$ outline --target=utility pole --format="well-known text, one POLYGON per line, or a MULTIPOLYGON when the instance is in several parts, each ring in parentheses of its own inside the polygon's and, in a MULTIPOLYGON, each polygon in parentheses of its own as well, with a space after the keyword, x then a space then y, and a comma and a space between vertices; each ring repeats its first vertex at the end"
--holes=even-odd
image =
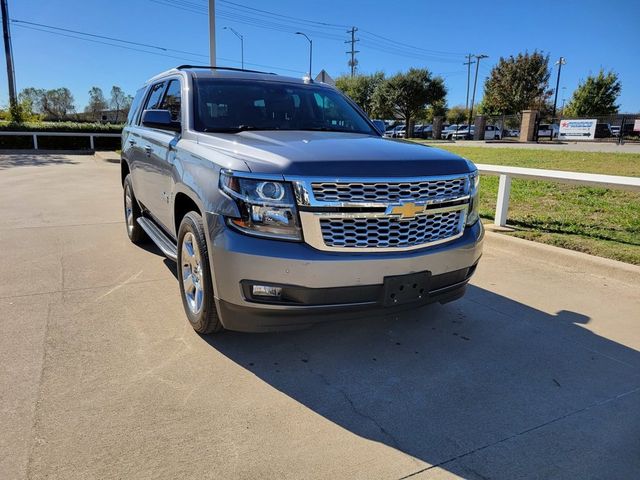
POLYGON ((313 81, 312 72, 312 55, 313 43, 312 41, 305 33, 301 32, 297 32, 294 34, 304 36, 308 41, 310 46, 309 55, 309 79, 313 81))
POLYGON ((470 109, 468 127, 469 137, 471 133, 471 124, 472 120, 475 97, 477 82, 479 68, 480 60, 489 57, 486 55, 483 54, 479 55, 474 55, 476 59, 476 67, 474 83, 470 109))
POLYGON ((467 62, 464 62, 463 65, 467 65, 467 81, 466 96, 465 111, 468 112, 469 110, 469 98, 470 82, 471 64, 475 63, 476 62, 471 60, 471 59, 473 55, 470 52, 467 56, 467 62))
POLYGON ((355 75, 357 63, 358 63, 354 55, 360 51, 355 50, 355 43, 360 40, 355 38, 355 33, 358 29, 357 27, 353 27, 346 32, 351 34, 351 40, 344 41, 347 43, 351 43, 351 47, 350 51, 345 52, 351 55, 351 59, 348 63, 351 69, 351 77, 354 77, 355 75))
POLYGON ((9 98, 11 107, 17 106, 17 99, 15 83, 15 73, 13 63, 13 58, 10 33, 8 9, 7 0, 1 0, 1 7, 4 43, 6 62, 8 85, 9 98))
POLYGON ((556 109, 560 79, 562 65, 566 64, 566 62, 565 58, 561 56, 557 62, 556 63, 558 66, 557 80, 554 97, 553 111, 552 115, 552 119, 555 119, 556 113, 556 109))
POLYGON ((209 0, 209 37, 210 59, 210 66, 216 67, 216 46, 215 35, 216 31, 215 24, 215 0, 209 0))
POLYGON ((230 27, 223 27, 223 30, 229 30, 236 36, 240 39, 241 45, 241 67, 244 71, 244 46, 243 35, 239 34, 237 31, 230 27))

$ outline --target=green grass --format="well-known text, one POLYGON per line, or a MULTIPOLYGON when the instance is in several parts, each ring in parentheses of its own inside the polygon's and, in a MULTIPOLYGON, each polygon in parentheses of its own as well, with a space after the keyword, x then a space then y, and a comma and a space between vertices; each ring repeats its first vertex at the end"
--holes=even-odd
MULTIPOLYGON (((640 266, 640 194, 610 189, 573 186, 551 182, 513 179, 508 224, 517 229, 511 235, 635 264, 640 266)), ((439 144, 437 148, 442 148, 479 163, 630 176, 640 176, 640 154, 622 154, 505 148, 465 147, 439 144)), ((493 220, 494 216, 498 184, 498 178, 493 176, 481 176, 480 213, 485 220, 493 220)))

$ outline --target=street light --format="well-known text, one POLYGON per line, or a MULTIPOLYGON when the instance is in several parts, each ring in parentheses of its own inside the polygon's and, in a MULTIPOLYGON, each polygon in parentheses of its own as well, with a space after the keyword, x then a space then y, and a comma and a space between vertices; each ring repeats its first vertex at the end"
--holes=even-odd
POLYGON ((558 65, 558 70, 557 79, 554 97, 553 111, 552 115, 552 119, 555 119, 556 113, 556 109, 558 94, 558 90, 560 81, 560 77, 562 66, 562 65, 566 64, 566 61, 564 57, 560 57, 558 61, 554 64, 558 65))
MULTIPOLYGON (((484 59, 489 57, 486 55, 483 54, 479 55, 473 55, 476 59, 476 67, 474 83, 470 109, 469 115, 468 132, 467 137, 469 138, 471 135, 471 121, 472 123, 474 105, 476 90, 478 74, 480 60, 484 59)), ((484 132, 481 132, 482 137, 479 138, 484 138, 484 132)))
POLYGON ((243 71, 244 69, 244 50, 243 35, 239 34, 237 31, 230 27, 223 27, 224 30, 229 30, 239 38, 241 43, 241 64, 243 71))
POLYGON ((313 78, 312 77, 312 41, 305 33, 301 32, 295 32, 296 35, 301 35, 305 37, 309 42, 310 47, 309 56, 309 79, 313 78))

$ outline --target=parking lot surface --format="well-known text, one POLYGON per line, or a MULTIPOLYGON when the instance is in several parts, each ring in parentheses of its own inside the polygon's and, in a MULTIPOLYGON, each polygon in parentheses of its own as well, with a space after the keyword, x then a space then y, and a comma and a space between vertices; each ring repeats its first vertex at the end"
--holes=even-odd
POLYGON ((0 155, 0 478, 102 479, 119 478, 315 479, 494 478, 633 479, 640 473, 640 290, 633 274, 621 279, 587 261, 565 265, 537 250, 487 237, 484 257, 465 299, 446 305, 434 305, 393 317, 366 317, 348 322, 324 324, 305 331, 271 334, 237 334, 203 337, 194 333, 184 317, 173 265, 152 246, 142 249, 129 243, 123 226, 118 162, 100 156, 0 155))

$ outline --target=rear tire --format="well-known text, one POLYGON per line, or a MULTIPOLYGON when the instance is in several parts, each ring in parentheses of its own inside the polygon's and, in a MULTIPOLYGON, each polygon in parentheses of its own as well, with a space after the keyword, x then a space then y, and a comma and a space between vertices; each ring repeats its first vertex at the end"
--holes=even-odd
POLYGON ((209 265, 209 257, 202 218, 198 213, 191 211, 185 215, 180 224, 178 233, 177 270, 180 289, 184 310, 191 325, 195 331, 201 334, 217 333, 223 330, 215 305, 213 285, 209 265))
POLYGON ((142 216, 142 211, 135 197, 132 184, 131 176, 129 173, 125 178, 123 185, 123 194, 124 206, 125 224, 128 236, 131 242, 135 244, 139 244, 147 242, 149 238, 137 221, 138 218, 142 216))

